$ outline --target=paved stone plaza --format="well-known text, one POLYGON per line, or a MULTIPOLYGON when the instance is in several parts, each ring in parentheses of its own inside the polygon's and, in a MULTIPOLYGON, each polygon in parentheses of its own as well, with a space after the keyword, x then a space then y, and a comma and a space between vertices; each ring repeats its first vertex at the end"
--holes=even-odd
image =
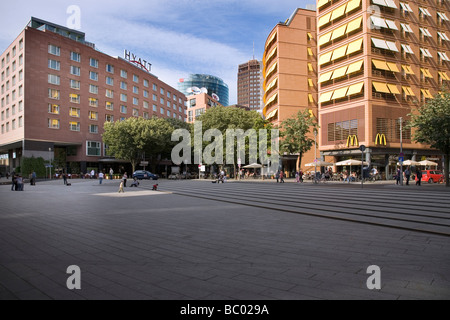
POLYGON ((392 185, 350 186, 342 184, 330 185, 258 183, 230 182, 220 185, 205 181, 159 181, 159 191, 150 191, 153 181, 143 181, 139 188, 125 188, 125 193, 119 195, 117 181, 77 180, 72 181, 72 186, 64 186, 61 181, 38 182, 36 186, 25 185, 24 192, 12 192, 9 185, 0 186, 0 299, 112 299, 213 300, 380 299, 450 299, 450 194, 442 187, 397 187, 392 185), (367 268, 373 264, 381 268, 381 289, 369 290, 366 283, 368 278, 367 268), (66 283, 70 275, 65 272, 72 265, 80 266, 81 274, 81 290, 68 290, 66 283))

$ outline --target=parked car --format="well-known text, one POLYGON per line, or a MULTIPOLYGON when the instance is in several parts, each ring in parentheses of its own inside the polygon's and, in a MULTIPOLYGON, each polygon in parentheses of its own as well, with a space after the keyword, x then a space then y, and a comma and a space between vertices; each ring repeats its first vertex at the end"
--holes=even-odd
MULTIPOLYGON (((438 182, 438 183, 443 181, 444 180, 444 176, 442 172, 443 171, 435 170, 422 170, 422 181, 424 182, 433 183, 438 182)), ((416 179, 417 181, 417 176, 416 179)))
POLYGON ((147 179, 158 180, 159 176, 148 171, 140 170, 138 170, 134 172, 132 177, 135 178, 135 176, 138 180, 147 179))

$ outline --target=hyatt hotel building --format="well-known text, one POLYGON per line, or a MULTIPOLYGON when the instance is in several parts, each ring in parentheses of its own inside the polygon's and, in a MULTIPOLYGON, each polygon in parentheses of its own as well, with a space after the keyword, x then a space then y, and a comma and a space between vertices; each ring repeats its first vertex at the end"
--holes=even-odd
POLYGON ((19 165, 22 157, 41 157, 46 160, 55 158, 55 153, 65 153, 67 164, 77 162, 82 173, 89 168, 106 169, 115 165, 118 161, 107 156, 107 149, 102 141, 103 124, 132 117, 149 118, 153 117, 172 118, 186 121, 186 96, 160 80, 149 72, 149 64, 127 53, 124 58, 109 56, 95 49, 95 45, 85 41, 85 34, 32 17, 28 25, 0 56, 1 117, 0 122, 0 155, 3 166, 2 170, 10 172, 19 165), (139 60, 138 65, 129 60, 139 60))

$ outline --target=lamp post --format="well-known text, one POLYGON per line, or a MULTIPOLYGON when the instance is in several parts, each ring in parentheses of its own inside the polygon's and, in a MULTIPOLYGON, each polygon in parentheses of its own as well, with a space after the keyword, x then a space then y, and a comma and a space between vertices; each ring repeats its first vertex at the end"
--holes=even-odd
POLYGON ((402 136, 402 117, 399 118, 400 126, 400 155, 399 159, 400 167, 400 185, 403 186, 403 155, 404 157, 403 153, 402 136))
POLYGON ((51 181, 51 165, 52 161, 51 152, 52 148, 49 148, 49 178, 51 181))
POLYGON ((316 163, 317 165, 316 148, 316 143, 317 131, 318 130, 314 129, 314 158, 315 156, 314 163, 314 169, 315 167, 314 172, 315 172, 314 175, 314 182, 317 182, 317 167, 316 163))

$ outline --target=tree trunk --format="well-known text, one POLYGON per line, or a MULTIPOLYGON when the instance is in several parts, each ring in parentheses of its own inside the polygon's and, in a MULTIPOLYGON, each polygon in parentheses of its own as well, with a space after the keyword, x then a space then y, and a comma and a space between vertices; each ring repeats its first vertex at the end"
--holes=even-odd
POLYGON ((296 171, 299 172, 300 170, 302 157, 302 153, 299 153, 298 158, 297 156, 296 167, 296 171))

